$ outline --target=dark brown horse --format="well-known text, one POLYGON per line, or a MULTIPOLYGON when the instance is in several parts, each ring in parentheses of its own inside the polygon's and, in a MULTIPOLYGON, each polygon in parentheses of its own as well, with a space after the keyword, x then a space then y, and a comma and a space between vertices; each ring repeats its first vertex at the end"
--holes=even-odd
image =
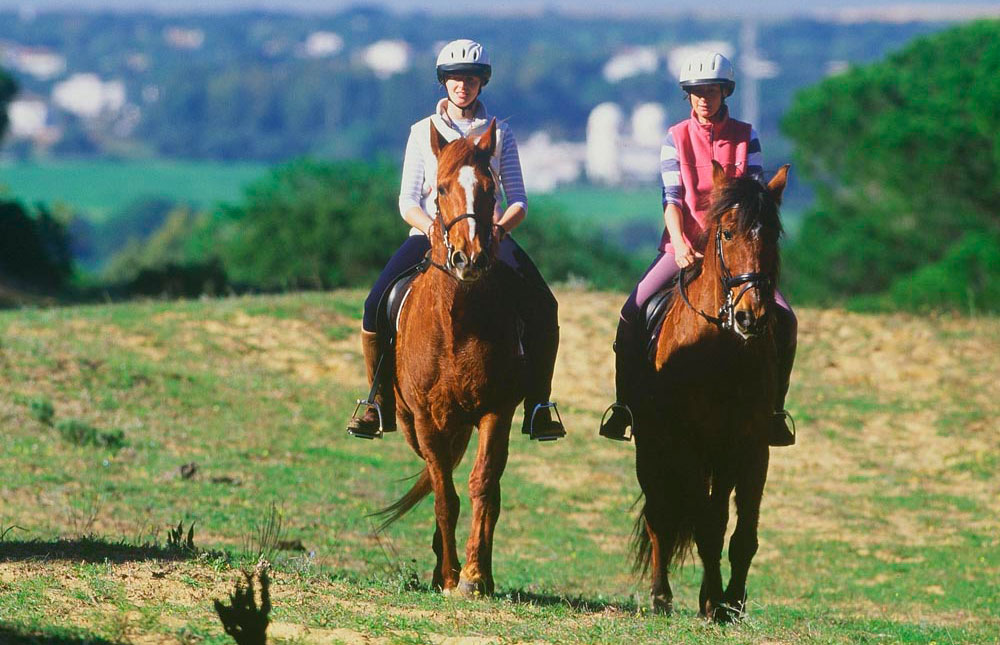
POLYGON ((682 271, 656 347, 654 369, 637 411, 636 453, 637 477, 646 500, 635 531, 636 563, 640 569, 652 568, 652 609, 666 613, 672 610, 672 593, 668 579, 668 566, 687 551, 693 538, 704 568, 699 601, 699 614, 719 622, 738 620, 745 606, 747 573, 756 550, 759 512, 768 466, 768 439, 776 387, 776 356, 773 326, 774 291, 779 271, 778 239, 781 231, 778 209, 789 166, 782 167, 766 187, 751 178, 727 179, 721 166, 715 163, 713 205, 706 232, 704 257, 697 275, 682 271), (734 491, 738 520, 728 548, 732 574, 724 590, 720 564, 731 498, 734 491))
POLYGON ((437 558, 432 584, 447 593, 493 593, 492 552, 493 536, 500 509, 500 480, 507 462, 509 436, 514 410, 523 397, 523 360, 519 357, 513 291, 518 286, 512 271, 495 258, 498 240, 493 222, 495 183, 488 164, 495 148, 497 132, 495 119, 487 132, 476 138, 447 141, 431 126, 431 146, 438 160, 438 214, 430 232, 432 266, 416 278, 401 315, 396 345, 395 390, 399 404, 398 422, 410 446, 427 463, 414 486, 396 503, 379 513, 387 517, 380 530, 402 516, 427 494, 433 491, 436 525, 432 546, 437 558), (468 485, 472 504, 472 524, 463 568, 458 560, 455 532, 459 514, 459 500, 453 480, 453 470, 466 451, 474 426, 479 430, 478 452, 468 485))

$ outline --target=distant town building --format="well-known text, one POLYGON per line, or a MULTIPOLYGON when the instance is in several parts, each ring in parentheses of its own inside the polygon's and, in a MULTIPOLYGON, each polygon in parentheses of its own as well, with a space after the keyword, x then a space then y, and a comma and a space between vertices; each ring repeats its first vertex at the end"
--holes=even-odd
POLYGON ((626 131, 624 111, 615 103, 602 103, 593 109, 588 119, 586 147, 586 172, 588 180, 594 183, 609 185, 640 184, 655 182, 658 176, 660 147, 666 131, 667 113, 662 105, 655 103, 644 103, 635 108, 628 122, 629 126, 626 131))
POLYGON ((185 28, 173 26, 165 28, 163 33, 164 39, 169 46, 178 49, 196 50, 201 48, 204 45, 205 35, 203 30, 194 28, 185 28))
POLYGON ((551 192, 560 184, 573 183, 580 179, 586 147, 584 143, 566 142, 553 142, 548 133, 540 131, 517 143, 525 186, 529 193, 551 192))
POLYGON ((588 118, 586 130, 586 170, 588 179, 593 182, 614 185, 622 181, 621 164, 621 142, 624 118, 621 108, 616 103, 606 102, 598 105, 592 110, 588 118))
POLYGON ((39 80, 45 81, 50 80, 64 73, 66 69, 66 58, 50 49, 39 47, 28 47, 12 42, 1 42, 0 46, 1 56, 3 66, 34 77, 39 80))
POLYGON ((654 73, 658 70, 660 61, 656 50, 651 47, 631 47, 613 56, 604 66, 602 72, 604 77, 608 82, 616 83, 627 78, 642 74, 649 74, 654 73))
POLYGON ((49 123, 51 113, 50 109, 44 97, 29 93, 24 93, 8 104, 7 110, 9 122, 9 128, 8 133, 11 138, 17 140, 32 140, 36 146, 44 148, 58 141, 61 136, 61 130, 49 123))
POLYGON ((37 136, 46 128, 49 114, 49 108, 43 97, 32 95, 25 95, 14 100, 9 103, 7 112, 9 121, 9 131, 11 136, 17 139, 33 138, 37 136))
POLYGON ((409 67, 411 56, 411 48, 407 42, 400 40, 380 40, 365 48, 361 53, 361 62, 373 71, 376 76, 383 79, 404 71, 409 67))
POLYGON ((119 80, 103 81, 95 74, 82 73, 73 75, 65 81, 56 84, 52 91, 52 101, 61 109, 85 119, 94 119, 105 113, 118 113, 126 103, 126 90, 123 82, 119 80))
POLYGON ((324 31, 311 32, 302 46, 303 55, 310 58, 321 58, 333 56, 341 51, 344 46, 344 40, 340 35, 334 32, 324 31))

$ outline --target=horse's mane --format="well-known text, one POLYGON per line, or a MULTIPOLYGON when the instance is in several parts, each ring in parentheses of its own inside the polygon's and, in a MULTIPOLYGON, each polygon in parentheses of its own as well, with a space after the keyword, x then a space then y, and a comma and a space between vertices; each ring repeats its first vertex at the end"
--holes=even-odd
POLYGON ((742 233, 748 232, 759 224, 765 231, 773 232, 775 240, 781 235, 783 230, 778 213, 778 204, 765 186, 754 178, 743 176, 728 181, 722 186, 713 191, 711 209, 707 220, 712 224, 706 230, 706 236, 709 228, 714 230, 724 214, 738 206, 737 228, 742 233))

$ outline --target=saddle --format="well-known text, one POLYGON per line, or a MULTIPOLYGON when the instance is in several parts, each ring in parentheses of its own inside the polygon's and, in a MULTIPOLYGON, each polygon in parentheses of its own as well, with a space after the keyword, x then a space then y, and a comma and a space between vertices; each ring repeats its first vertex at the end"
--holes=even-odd
POLYGON ((412 283, 416 276, 425 271, 427 267, 426 263, 422 262, 404 271, 388 287, 379 304, 377 315, 377 330, 383 343, 383 348, 393 343, 397 332, 400 315, 406 299, 410 292, 412 283))

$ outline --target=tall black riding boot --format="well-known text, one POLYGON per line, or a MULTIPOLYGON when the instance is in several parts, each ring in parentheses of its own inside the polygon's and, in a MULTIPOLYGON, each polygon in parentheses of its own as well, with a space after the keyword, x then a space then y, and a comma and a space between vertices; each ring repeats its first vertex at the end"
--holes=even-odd
MULTIPOLYGON (((391 348, 386 348, 385 362, 380 368, 379 383, 372 401, 359 402, 359 408, 365 406, 364 413, 359 417, 356 410, 347 427, 348 432, 356 437, 371 439, 381 437, 382 432, 396 431, 395 399, 392 381, 392 373, 391 348)), ((361 336, 363 353, 369 385, 372 385, 380 355, 380 345, 377 333, 362 330, 361 336)))
POLYGON ((551 441, 565 436, 566 432, 555 404, 550 401, 551 387, 559 341, 558 306, 551 294, 526 285, 529 298, 520 309, 525 326, 524 341, 526 356, 527 378, 524 403, 524 420, 521 432, 539 441, 551 441))
POLYGON ((634 418, 632 409, 636 384, 636 373, 639 368, 640 358, 632 324, 620 318, 614 345, 616 364, 615 380, 616 384, 616 401, 609 408, 611 415, 600 427, 599 433, 606 438, 619 441, 627 441, 631 438, 625 433, 630 426, 634 432, 634 418))
POLYGON ((793 313, 780 307, 775 307, 776 317, 774 332, 774 338, 777 356, 777 396, 775 404, 775 410, 770 431, 769 444, 775 447, 781 447, 793 445, 796 439, 795 433, 788 426, 787 420, 788 414, 784 407, 797 347, 797 324, 793 313))

